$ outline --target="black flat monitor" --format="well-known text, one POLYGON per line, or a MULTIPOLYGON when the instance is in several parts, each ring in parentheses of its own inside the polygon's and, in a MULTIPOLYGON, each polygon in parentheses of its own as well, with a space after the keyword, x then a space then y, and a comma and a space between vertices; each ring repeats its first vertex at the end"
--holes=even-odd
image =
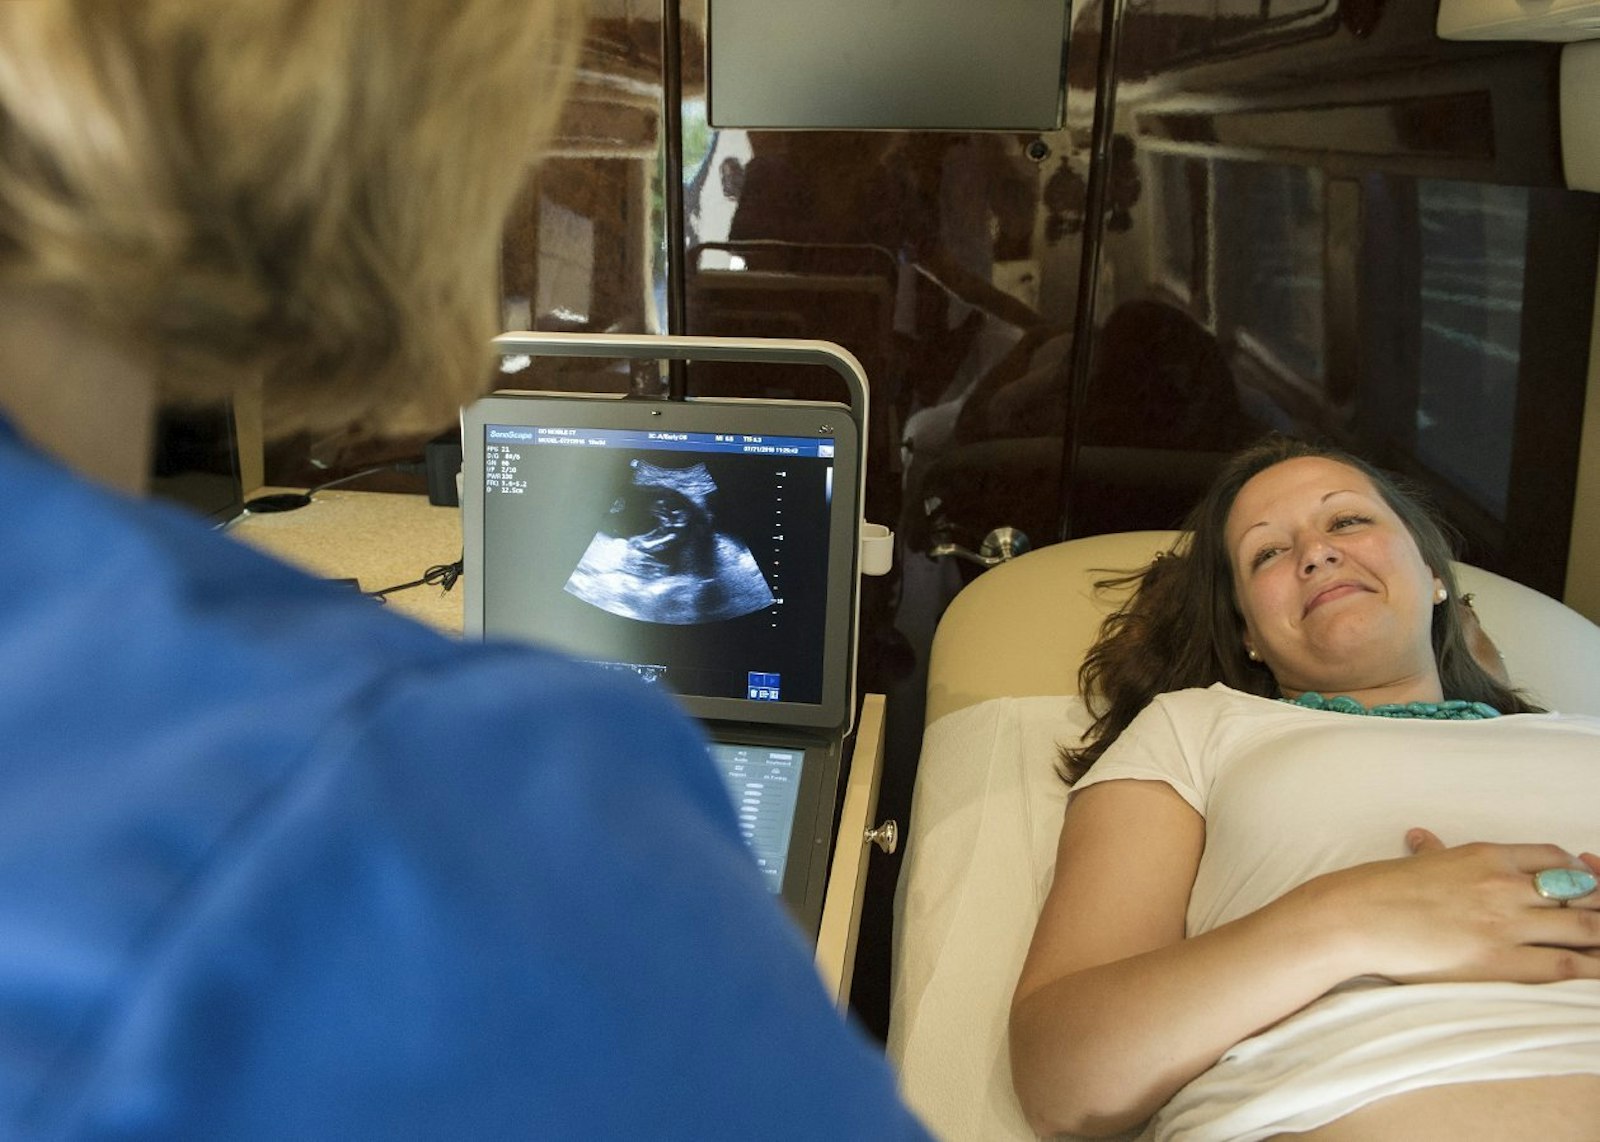
POLYGON ((1064 0, 803 0, 710 0, 708 11, 708 120, 715 127, 751 128, 1050 131, 1063 122, 1069 4, 1064 0))
POLYGON ((158 413, 153 442, 148 488, 152 494, 185 506, 216 525, 222 525, 236 518, 243 509, 243 492, 235 411, 231 400, 201 405, 163 407, 158 413))

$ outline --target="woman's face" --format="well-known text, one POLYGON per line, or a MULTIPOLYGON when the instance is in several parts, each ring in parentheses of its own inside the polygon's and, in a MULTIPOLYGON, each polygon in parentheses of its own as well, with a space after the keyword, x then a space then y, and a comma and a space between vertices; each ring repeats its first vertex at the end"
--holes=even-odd
POLYGON ((1335 460, 1306 456, 1274 465, 1247 481, 1234 501, 1225 530, 1237 601, 1246 629, 1246 649, 1261 657, 1287 695, 1312 690, 1332 695, 1377 692, 1380 700, 1439 697, 1439 682, 1431 642, 1432 609, 1442 584, 1425 563, 1408 528, 1361 472, 1335 460))

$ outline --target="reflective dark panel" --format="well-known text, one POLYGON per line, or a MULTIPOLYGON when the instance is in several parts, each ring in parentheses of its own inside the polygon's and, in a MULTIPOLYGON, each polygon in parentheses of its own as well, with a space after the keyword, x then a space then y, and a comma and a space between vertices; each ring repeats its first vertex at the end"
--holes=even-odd
POLYGON ((1063 521, 1066 535, 1173 524, 1223 451, 1268 428, 1339 444, 1412 478, 1430 493, 1464 537, 1468 558, 1557 595, 1562 592, 1590 329, 1599 214, 1596 197, 1560 189, 1554 116, 1555 50, 1547 45, 1461 45, 1434 39, 1430 14, 1415 6, 1223 5, 1209 24, 1189 14, 1166 21, 1157 3, 1129 6, 1123 21, 1110 167, 1131 163, 1143 194, 1123 215, 1107 211, 1088 345, 1080 347, 1063 521))

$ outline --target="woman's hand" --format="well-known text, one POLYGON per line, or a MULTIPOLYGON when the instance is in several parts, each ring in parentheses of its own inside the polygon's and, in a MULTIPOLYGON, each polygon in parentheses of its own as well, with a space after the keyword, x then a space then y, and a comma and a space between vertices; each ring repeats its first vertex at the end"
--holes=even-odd
POLYGON ((1600 891, 1574 901, 1565 907, 1538 894, 1532 876, 1543 869, 1565 867, 1584 868, 1600 877, 1600 856, 1586 852, 1579 860, 1555 845, 1478 843, 1448 847, 1429 830, 1417 828, 1406 835, 1413 857, 1358 866, 1320 878, 1302 888, 1325 895, 1326 906, 1342 910, 1352 939, 1360 942, 1359 961, 1369 965, 1363 971, 1401 982, 1492 980, 1520 982, 1549 982, 1571 978, 1600 978, 1600 891))

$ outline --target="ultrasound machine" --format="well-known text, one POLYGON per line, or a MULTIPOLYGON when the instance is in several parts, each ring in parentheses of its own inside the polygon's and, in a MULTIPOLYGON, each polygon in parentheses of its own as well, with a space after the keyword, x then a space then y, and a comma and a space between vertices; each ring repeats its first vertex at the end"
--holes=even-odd
POLYGON ((463 412, 463 508, 465 627, 468 636, 528 638, 667 690, 704 726, 748 845, 767 884, 814 939, 821 915, 839 787, 841 749, 853 718, 859 574, 887 569, 887 552, 870 546, 863 567, 862 520, 866 386, 854 357, 827 342, 517 333, 495 340, 511 369, 547 355, 825 364, 847 380, 852 403, 697 398, 662 400, 525 391, 496 392, 463 412))

